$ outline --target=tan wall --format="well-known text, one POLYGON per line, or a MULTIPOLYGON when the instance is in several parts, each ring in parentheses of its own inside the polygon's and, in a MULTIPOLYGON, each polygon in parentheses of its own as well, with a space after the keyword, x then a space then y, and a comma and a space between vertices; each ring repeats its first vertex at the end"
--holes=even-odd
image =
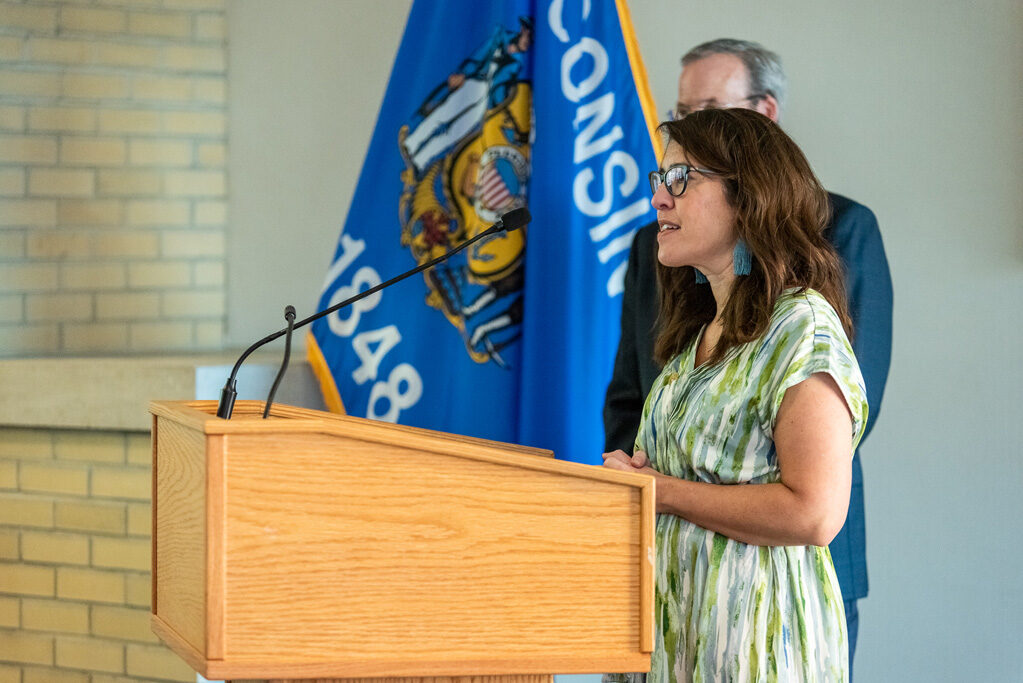
POLYGON ((145 680, 194 681, 194 673, 175 655, 156 640, 149 627, 150 583, 150 483, 151 453, 149 435, 144 433, 5 428, 0 428, 0 683, 58 681, 102 683, 145 680))
POLYGON ((224 326, 226 187, 226 46, 224 0, 99 0, 96 4, 28 0, 0 3, 0 356, 208 349, 221 346, 224 326))

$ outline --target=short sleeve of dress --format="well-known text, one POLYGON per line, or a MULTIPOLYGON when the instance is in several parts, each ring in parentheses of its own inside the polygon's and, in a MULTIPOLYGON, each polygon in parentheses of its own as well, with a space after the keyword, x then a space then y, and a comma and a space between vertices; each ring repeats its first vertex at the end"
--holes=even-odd
POLYGON ((772 438, 780 407, 788 389, 817 373, 826 373, 834 379, 843 396, 853 420, 851 439, 853 450, 857 447, 866 424, 868 409, 863 379, 850 343, 836 312, 822 295, 812 290, 786 296, 776 307, 763 345, 758 354, 759 389, 758 393, 759 417, 762 428, 772 438))

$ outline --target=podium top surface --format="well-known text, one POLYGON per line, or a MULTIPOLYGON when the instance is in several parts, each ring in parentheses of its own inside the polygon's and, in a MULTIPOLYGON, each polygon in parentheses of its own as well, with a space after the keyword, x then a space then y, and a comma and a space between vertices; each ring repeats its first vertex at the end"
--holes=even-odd
POLYGON ((627 485, 642 489, 652 483, 653 477, 554 459, 554 453, 549 450, 360 418, 281 404, 273 405, 268 419, 262 419, 264 403, 260 401, 237 401, 232 419, 223 419, 216 416, 218 402, 210 400, 187 401, 151 401, 149 410, 154 416, 172 421, 209 437, 229 435, 326 434, 400 446, 413 446, 418 449, 477 460, 494 462, 627 485))

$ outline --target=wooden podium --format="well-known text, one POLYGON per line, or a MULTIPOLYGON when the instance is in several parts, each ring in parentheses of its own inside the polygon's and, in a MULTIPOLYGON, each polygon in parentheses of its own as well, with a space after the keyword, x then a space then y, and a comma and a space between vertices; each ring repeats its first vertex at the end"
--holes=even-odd
POLYGON ((555 459, 546 451, 279 405, 263 421, 262 402, 238 401, 232 420, 217 419, 215 401, 158 401, 150 404, 153 421, 153 631, 193 668, 209 679, 471 679, 475 681, 549 681, 552 674, 647 671, 653 642, 654 479, 555 459))

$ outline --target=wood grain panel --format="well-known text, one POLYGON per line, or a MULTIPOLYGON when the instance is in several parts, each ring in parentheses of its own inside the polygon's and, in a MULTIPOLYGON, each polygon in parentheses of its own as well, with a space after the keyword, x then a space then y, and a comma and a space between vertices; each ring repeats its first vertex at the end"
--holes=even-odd
POLYGON ((160 619, 200 652, 205 653, 205 609, 204 605, 206 560, 205 514, 205 440, 202 433, 168 420, 158 419, 157 468, 154 474, 156 479, 154 509, 156 524, 153 540, 156 559, 156 613, 160 619))
POLYGON ((641 496, 640 524, 641 528, 640 569, 640 651, 651 654, 654 648, 655 628, 654 614, 656 565, 655 560, 656 480, 652 479, 643 489, 641 496))
POLYGON ((152 614, 150 622, 152 631, 195 671, 203 673, 205 677, 208 670, 207 661, 202 653, 161 619, 158 615, 152 614))
POLYGON ((293 678, 336 678, 340 675, 350 678, 364 678, 473 676, 484 670, 489 675, 518 675, 541 674, 550 671, 581 673, 599 673, 603 671, 625 672, 648 671, 650 666, 650 656, 635 655, 612 657, 599 653, 589 653, 576 656, 543 656, 538 658, 488 659, 453 661, 423 661, 395 659, 363 662, 300 662, 296 663, 220 661, 208 661, 204 676, 210 679, 293 678))
POLYGON ((226 683, 553 683, 553 675, 509 675, 507 676, 459 676, 437 677, 400 677, 378 678, 350 678, 280 679, 236 679, 226 683))
POLYGON ((573 658, 588 652, 607 658, 635 653, 640 645, 640 562, 640 489, 489 462, 318 434, 267 436, 237 434, 230 437, 226 466, 230 489, 227 505, 226 637, 224 658, 236 661, 455 661, 513 659, 531 655, 573 658), (287 470, 289 477, 266 476, 268 472, 287 470))
POLYGON ((548 451, 276 405, 269 420, 260 419, 262 402, 238 402, 235 420, 215 418, 216 402, 154 402, 154 525, 154 631, 199 672, 211 679, 343 677, 380 683, 412 683, 383 677, 415 677, 416 683, 464 683, 484 674, 495 676, 647 670, 652 647, 653 537, 653 478, 553 460, 548 451))
POLYGON ((369 428, 381 434, 439 438, 447 442, 454 442, 474 447, 497 448, 501 451, 552 458, 554 454, 549 450, 388 423, 375 423, 359 418, 280 404, 272 406, 269 419, 262 419, 264 402, 250 400, 236 401, 231 420, 216 419, 217 402, 209 400, 191 401, 168 401, 152 402, 149 409, 153 413, 193 425, 209 434, 268 432, 278 431, 284 422, 288 430, 322 431, 332 425, 347 430, 369 428))
POLYGON ((225 590, 225 502, 227 481, 224 469, 227 436, 217 435, 206 438, 206 495, 205 506, 206 528, 206 556, 205 569, 207 578, 205 599, 206 629, 205 653, 207 659, 224 659, 224 606, 226 601, 225 590))
POLYGON ((159 418, 155 415, 151 415, 151 500, 150 526, 151 550, 150 556, 151 576, 150 590, 151 598, 150 606, 152 614, 156 615, 158 607, 157 593, 158 579, 157 539, 158 499, 157 485, 158 477, 158 453, 157 449, 158 439, 158 426, 159 418))

